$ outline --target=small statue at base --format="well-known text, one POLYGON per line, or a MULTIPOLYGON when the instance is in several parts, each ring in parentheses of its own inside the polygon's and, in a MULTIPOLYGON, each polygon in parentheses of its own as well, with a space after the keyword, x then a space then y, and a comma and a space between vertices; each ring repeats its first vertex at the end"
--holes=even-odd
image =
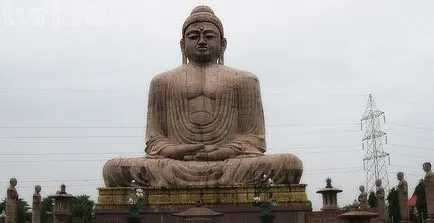
POLYGON ((11 178, 10 181, 10 185, 7 190, 6 209, 6 216, 5 223, 15 223, 17 222, 18 208, 18 197, 19 199, 18 193, 16 189, 17 183, 17 179, 15 178, 11 178))
POLYGON ((377 209, 378 216, 379 220, 379 222, 385 222, 385 193, 384 189, 382 185, 382 181, 381 179, 377 179, 375 182, 376 188, 377 209))
POLYGON ((253 184, 260 180, 263 174, 272 177, 276 184, 298 184, 303 173, 303 164, 299 158, 291 154, 281 154, 263 155, 266 150, 264 116, 258 78, 254 74, 229 67, 224 65, 224 54, 227 44, 221 21, 214 13, 212 9, 206 6, 197 6, 183 24, 180 43, 182 55, 182 66, 155 76, 150 85, 147 116, 145 157, 135 158, 120 158, 109 160, 105 165, 103 171, 104 180, 107 187, 130 187, 133 179, 139 186, 218 186, 242 185, 253 184))
POLYGON ((358 201, 360 204, 360 210, 366 211, 368 208, 367 192, 365 191, 365 187, 362 185, 359 186, 360 195, 358 197, 358 201))
POLYGON ((399 202, 401 217, 401 221, 408 221, 409 217, 408 206, 408 186, 407 182, 404 178, 404 173, 402 172, 398 172, 397 174, 397 178, 399 181, 398 187, 399 191, 399 202))
POLYGON ((36 184, 34 194, 33 194, 32 213, 32 223, 40 223, 41 221, 41 215, 42 205, 41 203, 42 201, 40 193, 41 191, 41 186, 36 184))
POLYGON ((433 220, 434 222, 434 174, 431 169, 431 163, 429 162, 425 162, 423 165, 423 169, 426 173, 424 179, 426 193, 427 207, 428 214, 428 218, 433 220))

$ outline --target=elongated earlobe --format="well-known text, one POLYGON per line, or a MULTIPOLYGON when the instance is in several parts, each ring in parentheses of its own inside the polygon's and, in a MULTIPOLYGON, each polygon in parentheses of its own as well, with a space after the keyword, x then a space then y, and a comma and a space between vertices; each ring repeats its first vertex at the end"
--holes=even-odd
POLYGON ((187 58, 185 52, 184 42, 182 38, 180 41, 180 45, 182 56, 182 64, 187 64, 187 58))

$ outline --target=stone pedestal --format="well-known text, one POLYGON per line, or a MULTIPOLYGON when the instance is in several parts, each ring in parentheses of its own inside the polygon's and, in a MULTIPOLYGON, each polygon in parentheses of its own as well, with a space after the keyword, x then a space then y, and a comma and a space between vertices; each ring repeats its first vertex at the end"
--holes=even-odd
POLYGON ((66 193, 65 187, 66 186, 62 184, 61 186, 61 190, 56 193, 57 194, 53 196, 54 202, 53 212, 54 218, 54 223, 68 223, 70 219, 71 215, 71 205, 73 197, 72 195, 66 193))
POLYGON ((344 220, 345 223, 370 223, 370 219, 378 216, 378 214, 370 212, 358 210, 355 210, 339 215, 338 218, 344 220))
POLYGON ((178 217, 181 221, 182 222, 211 222, 213 223, 217 221, 219 217, 223 215, 223 213, 216 212, 208 208, 200 207, 193 207, 195 208, 190 208, 182 212, 173 214, 173 216, 174 216, 178 217))
POLYGON ((378 199, 377 197, 377 206, 376 208, 378 215, 379 222, 385 222, 385 202, 384 198, 382 199, 378 199))
POLYGON ((323 202, 323 207, 320 209, 323 211, 334 211, 339 209, 337 202, 337 194, 341 192, 342 192, 342 190, 335 188, 331 185, 331 179, 329 178, 327 178, 326 183, 327 183, 326 187, 322 189, 317 191, 316 193, 318 193, 322 194, 323 202))
MULTIPOLYGON (((221 218, 221 222, 254 223, 260 223, 260 208, 254 206, 254 200, 256 189, 254 186, 212 187, 197 187, 163 188, 142 188, 147 203, 145 208, 139 211, 145 222, 174 223, 178 221, 172 214, 183 211, 194 206, 199 202, 203 206, 224 214, 221 218)), ((311 207, 305 191, 306 185, 300 184, 294 185, 277 185, 269 187, 274 197, 279 203, 278 207, 273 207, 271 214, 275 216, 275 222, 290 222, 305 223, 307 218, 307 213, 311 212, 311 207)), ((123 223, 128 215, 128 206, 127 202, 129 195, 135 188, 120 187, 116 188, 99 188, 99 195, 96 207, 96 219, 98 223, 114 223, 116 222, 123 223)))

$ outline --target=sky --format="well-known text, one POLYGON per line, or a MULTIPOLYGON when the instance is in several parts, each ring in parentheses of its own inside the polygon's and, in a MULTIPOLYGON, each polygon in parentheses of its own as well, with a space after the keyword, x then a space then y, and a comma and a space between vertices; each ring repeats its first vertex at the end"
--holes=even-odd
POLYGON ((410 195, 423 175, 422 162, 434 160, 434 103, 432 99, 434 79, 434 2, 429 0, 414 1, 332 0, 287 1, 221 0, 152 1, 76 0, 0 0, 0 199, 5 198, 9 178, 17 177, 19 195, 30 203, 34 185, 42 185, 42 196, 54 194, 62 183, 67 184, 67 192, 74 195, 87 194, 97 200, 97 188, 103 186, 102 168, 106 160, 117 157, 138 157, 144 154, 144 137, 148 89, 152 77, 182 64, 179 46, 182 24, 196 5, 205 4, 211 7, 222 21, 228 43, 225 58, 226 65, 255 73, 260 80, 267 135, 268 154, 279 153, 294 153, 304 162, 304 173, 300 183, 307 184, 307 194, 315 210, 322 206, 321 196, 314 193, 325 186, 325 178, 332 177, 332 185, 343 190, 338 196, 339 206, 350 204, 358 195, 358 186, 365 183, 365 174, 362 161, 366 151, 361 147, 363 134, 360 123, 370 93, 379 108, 386 115, 381 129, 387 133, 387 143, 382 148, 391 155, 388 168, 390 186, 397 186, 396 172, 403 171, 408 182, 410 195))

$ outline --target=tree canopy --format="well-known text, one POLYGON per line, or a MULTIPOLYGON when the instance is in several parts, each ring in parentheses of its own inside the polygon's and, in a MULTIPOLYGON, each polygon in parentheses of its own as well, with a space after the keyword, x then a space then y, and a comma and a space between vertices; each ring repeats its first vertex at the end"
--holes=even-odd
POLYGON ((71 213, 72 211, 72 217, 74 217, 82 219, 82 222, 90 223, 94 222, 94 209, 95 205, 94 201, 90 200, 90 197, 87 195, 78 195, 80 196, 75 196, 72 205, 71 209, 72 207, 71 213))
POLYGON ((371 191, 369 194, 368 198, 368 202, 369 206, 370 207, 372 208, 377 207, 377 200, 375 192, 371 191))
POLYGON ((387 197, 388 204, 387 207, 388 215, 389 219, 393 219, 393 222, 399 222, 401 219, 399 203, 399 194, 397 189, 396 188, 392 188, 389 192, 389 193, 387 197))

